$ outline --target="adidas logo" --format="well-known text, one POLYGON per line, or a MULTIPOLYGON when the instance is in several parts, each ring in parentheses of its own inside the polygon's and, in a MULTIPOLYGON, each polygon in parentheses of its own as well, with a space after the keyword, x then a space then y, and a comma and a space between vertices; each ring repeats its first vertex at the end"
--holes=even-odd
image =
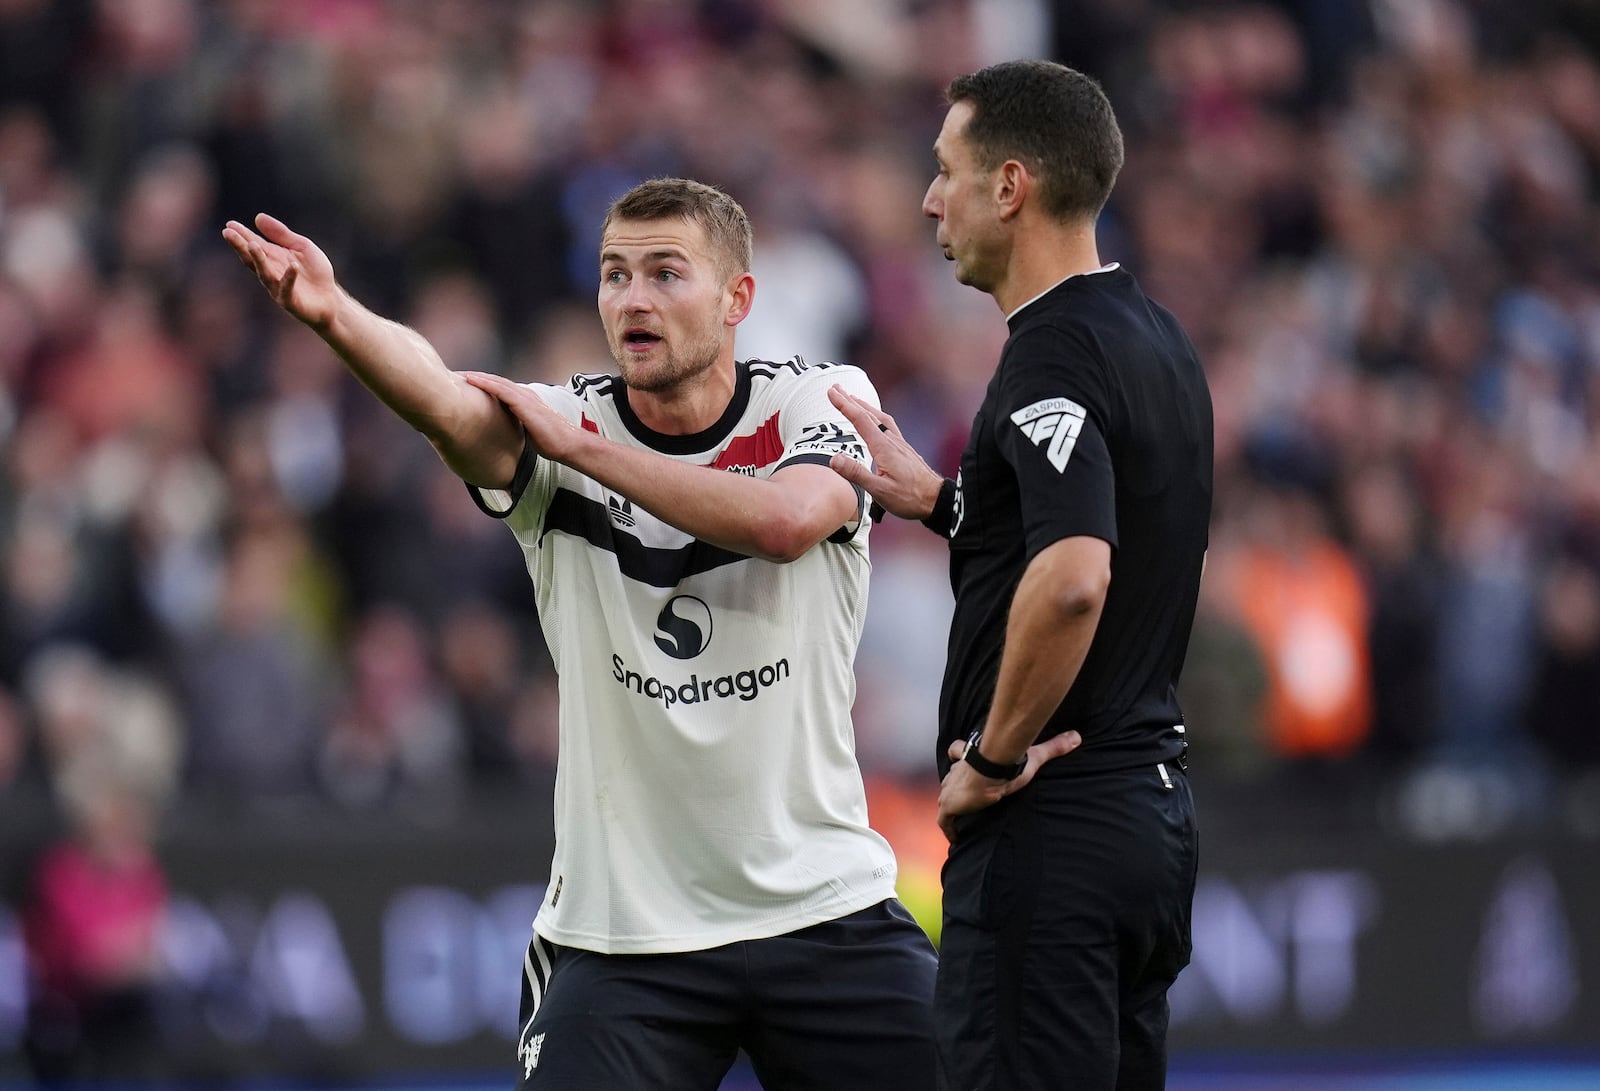
POLYGON ((1047 458, 1058 472, 1064 471, 1086 418, 1086 409, 1067 398, 1058 397, 1041 400, 1011 414, 1010 419, 1034 445, 1039 445, 1048 439, 1047 458))
POLYGON ((630 501, 613 495, 608 497, 608 509, 612 522, 621 527, 631 528, 636 525, 637 520, 633 512, 633 506, 630 501))

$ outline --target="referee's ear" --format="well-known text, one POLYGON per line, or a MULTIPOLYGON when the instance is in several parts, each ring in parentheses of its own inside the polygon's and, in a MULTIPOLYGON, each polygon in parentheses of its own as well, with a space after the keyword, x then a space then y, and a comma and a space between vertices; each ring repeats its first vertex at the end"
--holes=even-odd
POLYGON ((994 196, 1000 220, 1008 223, 1021 213, 1033 188, 1033 179, 1027 167, 1020 160, 1008 159, 995 171, 994 196))

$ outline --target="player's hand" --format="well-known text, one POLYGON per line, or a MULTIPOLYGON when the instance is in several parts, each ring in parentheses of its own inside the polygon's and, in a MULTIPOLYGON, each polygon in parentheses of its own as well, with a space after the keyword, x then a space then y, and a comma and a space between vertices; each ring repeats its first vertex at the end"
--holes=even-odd
POLYGON ((963 740, 954 741, 946 752, 953 763, 941 785, 938 804, 938 825, 947 838, 953 842, 955 835, 955 819, 961 815, 974 813, 990 806, 1027 785, 1045 763, 1070 752, 1080 746, 1083 738, 1077 731, 1067 731, 1030 746, 1026 753, 1027 764, 1021 774, 1009 781, 995 780, 984 776, 963 760, 967 743, 963 740))
POLYGON ((904 439, 891 416, 849 393, 837 384, 828 389, 830 401, 852 424, 865 443, 873 459, 875 469, 870 471, 858 461, 842 454, 833 455, 830 467, 847 480, 863 489, 885 510, 903 518, 921 520, 932 513, 944 479, 930 467, 904 439))
POLYGON ((464 371, 458 374, 468 382, 501 402, 522 425, 528 440, 539 455, 558 462, 567 462, 573 442, 581 438, 582 432, 529 388, 499 375, 473 371, 464 371))
POLYGON ((250 267, 275 301, 289 313, 319 332, 326 330, 333 320, 342 298, 331 263, 322 250, 308 238, 297 234, 272 216, 262 213, 255 217, 257 232, 237 221, 228 221, 222 235, 246 266, 250 267))

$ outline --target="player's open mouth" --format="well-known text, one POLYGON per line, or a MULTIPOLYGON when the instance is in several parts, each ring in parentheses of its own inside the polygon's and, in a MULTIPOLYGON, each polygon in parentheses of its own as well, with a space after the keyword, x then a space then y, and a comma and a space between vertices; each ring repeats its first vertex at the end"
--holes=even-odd
POLYGON ((631 329, 624 332, 623 340, 630 348, 641 351, 650 347, 662 340, 661 336, 642 329, 631 329))

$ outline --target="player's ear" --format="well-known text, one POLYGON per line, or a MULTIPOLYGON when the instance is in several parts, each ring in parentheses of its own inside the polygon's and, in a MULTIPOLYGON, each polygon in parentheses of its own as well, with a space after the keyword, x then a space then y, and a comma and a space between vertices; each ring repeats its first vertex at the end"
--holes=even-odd
POLYGON ((744 320, 753 305, 753 300, 755 289, 755 278, 748 272, 742 272, 730 281, 726 294, 727 306, 725 313, 725 323, 730 326, 735 326, 744 320))

